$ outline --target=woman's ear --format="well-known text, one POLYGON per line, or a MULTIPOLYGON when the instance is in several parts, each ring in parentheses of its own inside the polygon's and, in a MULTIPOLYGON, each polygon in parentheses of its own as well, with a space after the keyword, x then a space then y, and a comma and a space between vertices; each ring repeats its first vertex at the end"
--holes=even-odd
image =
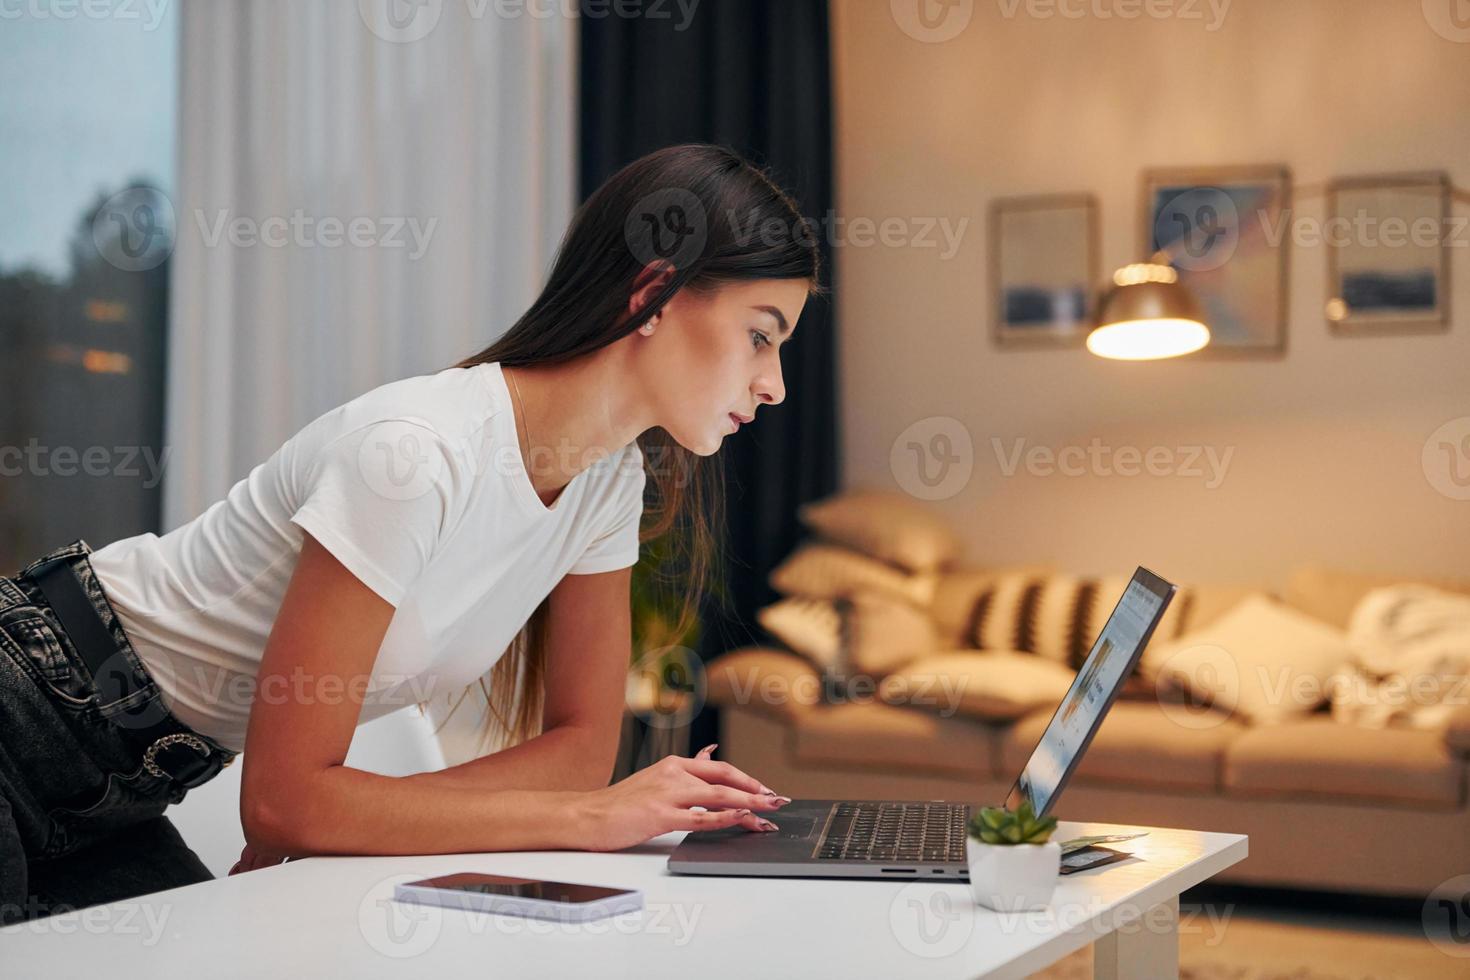
POLYGON ((675 275, 675 268, 665 260, 657 260, 644 266, 635 279, 634 287, 628 301, 628 313, 634 317, 640 316, 642 311, 652 304, 653 300, 667 285, 675 275))

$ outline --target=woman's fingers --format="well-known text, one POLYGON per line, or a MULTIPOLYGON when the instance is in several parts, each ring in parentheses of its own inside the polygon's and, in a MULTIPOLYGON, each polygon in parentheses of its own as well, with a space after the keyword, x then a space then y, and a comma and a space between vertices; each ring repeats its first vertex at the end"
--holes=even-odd
POLYGON ((740 826, 750 831, 769 832, 777 830, 779 826, 755 810, 771 812, 790 802, 790 798, 779 796, 759 781, 730 764, 711 759, 716 743, 704 747, 688 760, 686 770, 702 782, 691 786, 686 799, 680 800, 671 817, 672 829, 694 831, 740 826))
POLYGON ((698 805, 710 808, 738 809, 743 808, 754 810, 773 811, 786 804, 781 800, 790 801, 786 798, 746 792, 727 786, 696 781, 692 781, 686 790, 672 802, 682 806, 698 805))
POLYGON ((778 830, 778 825, 762 815, 744 807, 706 810, 702 807, 695 807, 691 809, 675 808, 671 830, 703 830, 734 826, 741 826, 748 831, 767 832, 778 830))
POLYGON ((689 760, 686 766, 687 771, 712 784, 721 784, 753 794, 777 795, 761 782, 728 763, 716 761, 708 761, 695 758, 689 760))
POLYGON ((250 871, 262 867, 271 866, 281 863, 284 856, 257 851, 247 844, 243 850, 240 857, 227 874, 227 876, 250 871))
POLYGON ((252 870, 254 853, 248 844, 242 849, 242 853, 228 873, 228 875, 232 875, 252 870))
POLYGON ((753 814, 746 808, 722 810, 690 810, 675 807, 669 817, 670 829, 691 831, 717 829, 741 824, 753 814))
MULTIPOLYGON (((695 799, 686 802, 703 806, 722 806, 731 809, 771 811, 792 801, 788 797, 780 796, 760 782, 729 763, 713 761, 711 757, 717 743, 704 747, 689 760, 687 770, 710 785, 706 788, 700 788, 695 799)), ((738 823, 748 830, 767 832, 779 829, 779 825, 760 813, 751 812, 739 818, 738 823)))
POLYGON ((748 792, 775 795, 773 791, 757 780, 731 764, 712 760, 710 755, 716 744, 712 744, 706 747, 689 760, 688 769, 708 782, 719 782, 748 792))
POLYGON ((778 830, 780 826, 763 814, 753 812, 741 819, 740 824, 748 830, 753 831, 766 832, 778 830))

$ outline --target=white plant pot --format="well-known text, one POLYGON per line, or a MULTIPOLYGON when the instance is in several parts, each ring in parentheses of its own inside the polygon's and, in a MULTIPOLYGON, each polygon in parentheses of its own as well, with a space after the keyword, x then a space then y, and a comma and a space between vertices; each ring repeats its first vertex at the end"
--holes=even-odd
POLYGON ((1059 843, 1000 845, 985 843, 972 836, 967 838, 967 858, 970 888, 977 904, 996 911, 1013 912, 1045 908, 1050 901, 1059 878, 1061 850, 1059 843))

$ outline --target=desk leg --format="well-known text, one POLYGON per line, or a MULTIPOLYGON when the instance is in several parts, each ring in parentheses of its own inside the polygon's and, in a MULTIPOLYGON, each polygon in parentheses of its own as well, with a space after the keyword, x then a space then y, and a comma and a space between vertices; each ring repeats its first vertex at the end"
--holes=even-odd
POLYGON ((1094 980, 1130 980, 1137 977, 1158 980, 1178 977, 1179 955, 1178 916, 1179 902, 1177 896, 1143 911, 1141 918, 1126 925, 1123 930, 1111 932, 1094 942, 1094 980))

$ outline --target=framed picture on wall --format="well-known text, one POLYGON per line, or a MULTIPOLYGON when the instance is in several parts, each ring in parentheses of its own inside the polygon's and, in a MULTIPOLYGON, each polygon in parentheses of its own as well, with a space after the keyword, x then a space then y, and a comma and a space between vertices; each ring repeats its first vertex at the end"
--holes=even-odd
POLYGON ((1163 251, 1184 285, 1192 291, 1202 307, 1211 335, 1210 344, 1195 357, 1282 357, 1286 350, 1288 255, 1291 242, 1290 175, 1287 167, 1271 165, 1209 168, 1161 168, 1145 170, 1142 180, 1142 236, 1145 256, 1163 251))
POLYGON ((1451 207, 1451 183, 1445 172, 1338 178, 1327 184, 1327 221, 1323 237, 1328 259, 1328 291, 1326 315, 1334 333, 1350 335, 1381 333, 1403 334, 1437 332, 1449 329, 1449 254, 1446 241, 1451 207))
POLYGON ((1081 346, 1092 326, 1094 289, 1098 274, 1098 206, 1091 194, 1060 194, 1005 198, 992 201, 989 213, 989 267, 992 338, 1002 348, 1081 346))

